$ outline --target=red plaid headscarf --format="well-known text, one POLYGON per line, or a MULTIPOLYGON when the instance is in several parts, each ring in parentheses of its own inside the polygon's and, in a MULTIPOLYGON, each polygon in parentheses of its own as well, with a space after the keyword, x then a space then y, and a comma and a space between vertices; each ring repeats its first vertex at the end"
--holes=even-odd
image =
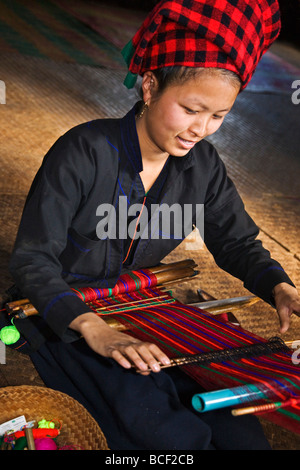
POLYGON ((277 0, 161 0, 146 19, 132 40, 125 47, 122 52, 130 70, 124 82, 129 89, 133 86, 137 77, 147 71, 169 66, 177 65, 195 67, 211 67, 228 69, 238 74, 242 82, 242 89, 246 87, 251 78, 260 59, 273 42, 278 37, 280 30, 280 13, 277 0))

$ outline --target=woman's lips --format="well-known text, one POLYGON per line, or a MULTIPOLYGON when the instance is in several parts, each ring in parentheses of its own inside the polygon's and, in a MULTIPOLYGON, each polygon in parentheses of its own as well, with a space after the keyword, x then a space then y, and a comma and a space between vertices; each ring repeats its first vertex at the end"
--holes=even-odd
POLYGON ((197 142, 198 141, 194 141, 186 140, 178 136, 177 137, 177 138, 183 148, 184 147, 186 149, 191 149, 197 142))

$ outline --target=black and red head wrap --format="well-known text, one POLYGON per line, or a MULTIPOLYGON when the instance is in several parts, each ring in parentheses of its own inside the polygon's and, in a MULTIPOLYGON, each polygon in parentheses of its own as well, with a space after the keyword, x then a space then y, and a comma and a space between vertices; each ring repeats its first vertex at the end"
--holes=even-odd
POLYGON ((280 33, 280 13, 277 0, 164 0, 159 2, 146 19, 131 41, 125 47, 122 52, 129 68, 129 72, 124 83, 129 89, 133 86, 138 75, 142 75, 147 71, 175 65, 194 67, 210 67, 227 69, 236 73, 240 77, 243 90, 250 80, 260 59, 280 33))

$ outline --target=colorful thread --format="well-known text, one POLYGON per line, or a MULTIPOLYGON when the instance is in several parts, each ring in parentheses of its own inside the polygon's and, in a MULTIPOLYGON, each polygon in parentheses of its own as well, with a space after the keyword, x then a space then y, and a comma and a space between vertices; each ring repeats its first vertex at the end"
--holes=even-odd
POLYGON ((5 345, 9 345, 14 344, 20 339, 20 334, 19 332, 13 323, 13 318, 11 321, 12 325, 7 326, 2 328, 0 331, 0 339, 5 345))

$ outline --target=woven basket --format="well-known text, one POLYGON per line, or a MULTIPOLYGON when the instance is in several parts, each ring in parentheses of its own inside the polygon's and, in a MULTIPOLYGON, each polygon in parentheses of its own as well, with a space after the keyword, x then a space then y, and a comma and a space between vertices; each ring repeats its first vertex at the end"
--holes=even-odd
POLYGON ((72 398, 65 394, 48 388, 35 386, 9 386, 11 387, 0 388, 0 424, 19 416, 24 415, 27 421, 35 420, 38 421, 42 419, 51 420, 55 422, 60 421, 61 425, 60 433, 57 439, 57 444, 59 448, 65 446, 71 446, 76 449, 93 450, 109 450, 105 437, 97 423, 82 405, 72 398))

